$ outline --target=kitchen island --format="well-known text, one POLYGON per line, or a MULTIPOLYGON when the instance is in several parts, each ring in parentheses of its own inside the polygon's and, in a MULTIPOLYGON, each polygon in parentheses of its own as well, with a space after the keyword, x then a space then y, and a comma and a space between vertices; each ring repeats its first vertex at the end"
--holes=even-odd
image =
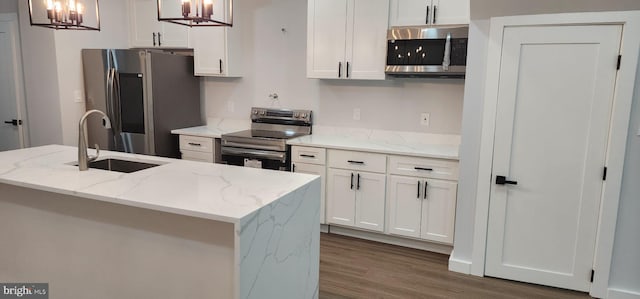
POLYGON ((131 173, 122 173, 96 169, 80 172, 73 162, 77 160, 77 148, 52 145, 0 153, 0 234, 2 241, 0 248, 0 281, 49 283, 50 298, 318 298, 320 181, 317 176, 102 151, 100 160, 108 157, 159 164, 159 166, 131 173))

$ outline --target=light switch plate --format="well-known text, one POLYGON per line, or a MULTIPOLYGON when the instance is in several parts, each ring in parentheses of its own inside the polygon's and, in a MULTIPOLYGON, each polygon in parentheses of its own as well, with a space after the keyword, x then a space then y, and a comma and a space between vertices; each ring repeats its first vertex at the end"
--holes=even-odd
POLYGON ((74 102, 77 103, 82 103, 84 101, 83 97, 82 92, 81 90, 75 90, 74 93, 74 102))
POLYGON ((353 120, 359 121, 361 117, 361 112, 360 108, 355 108, 353 111, 353 120))
POLYGON ((638 128, 637 135, 638 136, 640 136, 640 128, 638 128))

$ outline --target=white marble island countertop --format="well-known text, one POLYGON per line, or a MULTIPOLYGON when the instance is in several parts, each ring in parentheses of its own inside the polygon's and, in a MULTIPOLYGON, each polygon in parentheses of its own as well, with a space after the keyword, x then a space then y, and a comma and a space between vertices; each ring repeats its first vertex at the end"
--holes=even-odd
POLYGON ((317 176, 293 173, 196 162, 106 151, 101 152, 100 159, 113 157, 136 161, 162 163, 162 165, 132 173, 124 173, 95 169, 80 172, 77 166, 70 165, 77 160, 77 148, 58 145, 44 146, 12 151, 0 152, 0 183, 137 207, 183 215, 237 224, 245 217, 265 206, 317 179, 317 176))

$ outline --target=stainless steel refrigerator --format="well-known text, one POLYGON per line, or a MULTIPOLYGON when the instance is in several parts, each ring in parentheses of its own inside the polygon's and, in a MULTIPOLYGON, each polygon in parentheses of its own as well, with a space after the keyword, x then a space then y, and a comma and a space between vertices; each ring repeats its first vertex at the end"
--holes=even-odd
POLYGON ((87 110, 97 109, 106 113, 112 121, 112 130, 105 130, 100 121, 93 119, 88 121, 88 141, 90 146, 97 144, 103 149, 124 152, 179 158, 178 137, 169 133, 173 129, 202 125, 204 117, 201 112, 200 89, 199 79, 193 75, 193 57, 150 50, 83 49, 82 52, 87 110))

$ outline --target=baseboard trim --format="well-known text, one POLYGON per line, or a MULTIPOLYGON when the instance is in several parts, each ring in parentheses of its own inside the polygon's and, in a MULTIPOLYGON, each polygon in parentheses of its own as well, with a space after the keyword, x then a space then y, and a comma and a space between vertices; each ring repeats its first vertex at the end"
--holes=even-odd
POLYGON ((396 237, 379 233, 370 232, 351 229, 332 225, 333 226, 328 227, 329 233, 364 239, 367 240, 390 244, 400 246, 406 247, 449 255, 451 254, 452 246, 424 241, 415 240, 396 237))
POLYGON ((328 233, 329 232, 328 229, 328 225, 324 224, 321 224, 320 231, 320 232, 324 233, 328 233))
POLYGON ((640 293, 625 290, 615 289, 609 288, 608 291, 607 298, 610 299, 640 299, 640 293))
POLYGON ((471 272, 471 262, 454 258, 453 255, 454 257, 453 251, 450 257, 448 267, 449 271, 461 273, 466 274, 470 274, 471 272))

